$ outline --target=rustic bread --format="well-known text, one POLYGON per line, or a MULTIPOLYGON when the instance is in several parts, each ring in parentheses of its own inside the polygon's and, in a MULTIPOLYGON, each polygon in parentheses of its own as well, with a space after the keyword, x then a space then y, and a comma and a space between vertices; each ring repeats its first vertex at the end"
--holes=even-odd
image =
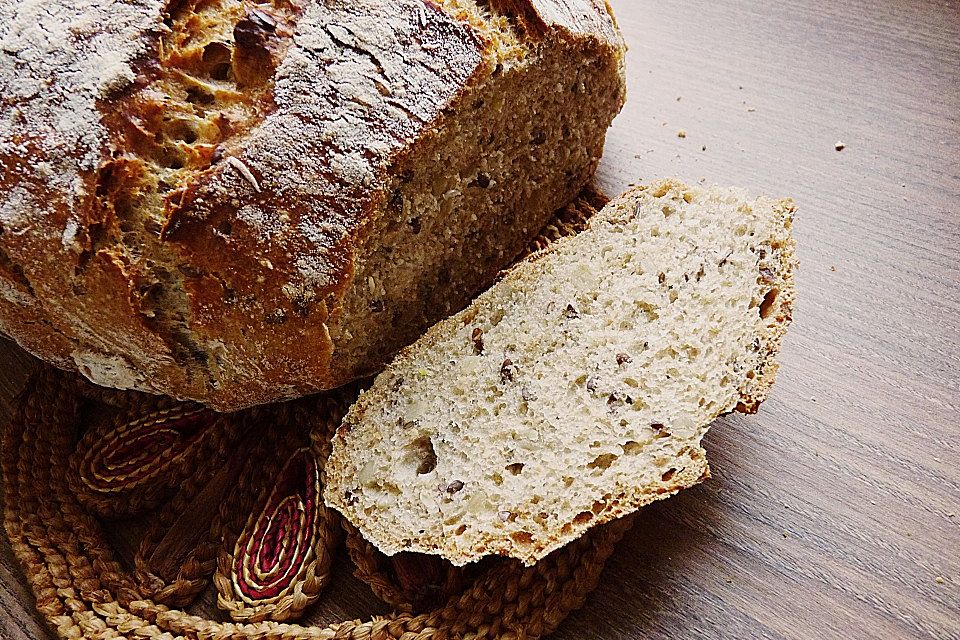
POLYGON ((708 464, 700 441, 712 419, 736 409, 752 412, 765 397, 777 371, 774 358, 791 317, 795 263, 790 229, 794 208, 791 200, 751 199, 734 189, 688 187, 673 180, 634 189, 607 205, 579 235, 562 239, 515 267, 462 312, 436 325, 419 341, 402 351, 350 410, 336 436, 328 464, 325 499, 386 554, 408 551, 439 554, 460 566, 487 554, 503 554, 530 564, 593 527, 707 478, 708 464))
POLYGON ((509 264, 556 208, 571 200, 595 170, 607 127, 624 102, 623 44, 605 0, 273 0, 256 3, 242 0, 0 0, 0 329, 36 355, 107 386, 161 393, 227 410, 330 388, 373 371, 440 317, 459 309, 509 264))

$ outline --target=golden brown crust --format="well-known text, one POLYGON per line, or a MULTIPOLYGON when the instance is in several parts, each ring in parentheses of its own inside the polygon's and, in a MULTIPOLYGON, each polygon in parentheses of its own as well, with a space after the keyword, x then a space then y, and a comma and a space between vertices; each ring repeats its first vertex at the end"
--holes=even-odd
POLYGON ((404 149, 481 68, 481 46, 470 30, 455 23, 435 9, 418 13, 414 2, 391 4, 368 2, 308 8, 300 24, 302 44, 293 45, 277 71, 273 99, 278 107, 246 139, 242 148, 225 151, 225 158, 180 191, 165 233, 181 260, 203 275, 183 282, 192 303, 192 328, 200 341, 219 339, 225 344, 220 354, 240 375, 255 393, 264 379, 312 385, 289 390, 285 395, 298 395, 334 381, 325 380, 332 348, 326 325, 352 272, 355 234, 384 196, 371 186, 383 181, 393 154, 404 149), (436 55, 459 62, 434 69, 424 65, 422 45, 409 36, 422 28, 423 38, 437 44, 436 55), (287 344, 292 339, 311 345, 314 352, 307 362, 292 363, 287 344), (244 340, 243 332, 261 332, 268 318, 270 333, 253 342, 244 340), (392 83, 394 96, 381 96, 376 83, 392 83), (303 368, 291 373, 291 363, 303 368), (390 25, 402 18, 401 28, 390 25))
MULTIPOLYGON (((0 87, 0 158, 6 169, 0 181, 0 328, 32 352, 62 367, 76 368, 98 383, 195 399, 224 410, 294 396, 345 382, 330 375, 333 346, 328 327, 340 313, 341 298, 355 270, 354 252, 368 222, 385 207, 384 186, 401 158, 453 108, 466 87, 484 83, 497 64, 496 44, 444 2, 362 0, 348 3, 278 2, 253 10, 233 0, 205 3, 139 0, 117 7, 101 0, 0 2, 0 87), (224 41, 233 41, 232 71, 223 76, 224 41), (180 11, 197 12, 180 24, 180 11), (123 47, 104 47, 113 40, 125 42, 123 47), (268 69, 261 78, 252 69, 268 69)), ((622 60, 618 34, 600 0, 531 0, 514 4, 548 28, 549 46, 572 45, 622 60)))
POLYGON ((144 326, 113 287, 129 266, 112 255, 95 261, 98 274, 94 281, 76 287, 72 277, 83 257, 83 248, 96 240, 81 229, 101 227, 103 221, 96 203, 97 168, 111 153, 109 133, 101 122, 99 105, 106 97, 127 89, 137 76, 132 65, 151 48, 161 28, 160 1, 142 0, 118 5, 84 0, 65 4, 30 0, 0 3, 0 162, 5 169, 0 176, 0 277, 1 326, 31 350, 61 365, 80 366, 72 356, 75 339, 85 340, 93 351, 123 350, 135 356, 151 353, 158 363, 169 357, 165 347, 144 326), (80 296, 83 290, 102 286, 110 293, 95 308, 80 296), (108 317, 119 312, 120 316, 95 328, 98 316, 108 317), (99 46, 106 40, 115 42, 110 48, 99 46))

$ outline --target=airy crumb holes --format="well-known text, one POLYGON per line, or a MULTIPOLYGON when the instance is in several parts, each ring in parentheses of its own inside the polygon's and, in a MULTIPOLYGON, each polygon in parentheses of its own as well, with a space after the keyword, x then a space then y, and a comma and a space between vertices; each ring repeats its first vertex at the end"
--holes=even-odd
POLYGON ((506 465, 505 469, 513 475, 520 475, 524 467, 524 463, 518 463, 513 463, 506 465))
POLYGON ((630 440, 621 445, 623 449, 624 454, 629 455, 634 455, 639 454, 642 450, 642 445, 636 441, 630 440))
POLYGON ((575 516, 573 523, 577 525, 587 524, 586 523, 593 519, 594 515, 591 511, 584 511, 575 516))
POLYGON ((618 455, 607 453, 598 455, 593 461, 587 464, 587 468, 594 469, 606 470, 618 459, 618 455))
POLYGON ((760 316, 762 319, 766 319, 770 316, 776 301, 779 291, 775 288, 771 288, 765 295, 760 305, 759 310, 760 316))
POLYGON ((528 545, 532 543, 532 534, 528 532, 524 531, 518 531, 510 535, 511 539, 515 542, 519 544, 528 545))
POLYGON ((416 473, 419 475, 424 475, 433 471, 437 465, 437 457, 430 438, 426 436, 421 436, 412 442, 407 447, 407 460, 416 465, 416 473))

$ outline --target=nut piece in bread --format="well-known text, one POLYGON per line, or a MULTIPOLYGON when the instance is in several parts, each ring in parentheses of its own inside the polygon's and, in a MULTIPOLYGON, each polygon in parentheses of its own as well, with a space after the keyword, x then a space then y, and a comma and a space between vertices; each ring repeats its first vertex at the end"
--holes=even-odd
POLYGON ((387 555, 406 550, 441 555, 459 566, 491 553, 509 556, 530 564, 589 529, 701 481, 710 473, 701 440, 712 420, 735 409, 752 412, 767 394, 776 372, 775 357, 792 315, 795 262, 791 228, 794 205, 789 199, 749 198, 735 189, 691 187, 670 179, 627 192, 599 211, 580 234, 562 239, 517 265, 462 312, 435 325, 422 339, 402 351, 351 408, 335 438, 323 497, 387 555))
POLYGON ((604 0, 520 0, 489 3, 472 0, 278 0, 254 3, 241 0, 0 0, 0 330, 40 357, 106 386, 160 393, 228 410, 334 387, 378 369, 391 355, 442 316, 460 309, 516 256, 557 207, 572 199, 596 168, 607 127, 624 102, 623 44, 604 0))

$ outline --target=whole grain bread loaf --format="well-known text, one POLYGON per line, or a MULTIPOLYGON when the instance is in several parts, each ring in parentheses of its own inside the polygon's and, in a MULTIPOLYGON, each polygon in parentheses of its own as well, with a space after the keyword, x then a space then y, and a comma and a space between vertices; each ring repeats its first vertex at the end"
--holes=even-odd
POLYGON ((33 353, 63 368, 76 369, 100 385, 167 394, 224 410, 311 393, 370 373, 437 319, 461 308, 517 255, 556 208, 571 200, 594 172, 607 128, 624 101, 623 44, 605 0, 0 0, 0 329, 33 353))
POLYGON ((439 554, 459 566, 491 553, 512 556, 530 564, 589 529, 703 480, 710 473, 701 440, 713 419, 734 409, 752 413, 765 397, 778 369, 774 359, 791 318, 795 267, 791 201, 748 197, 737 189, 689 187, 671 179, 632 190, 605 206, 580 234, 562 239, 521 263, 464 310, 438 324, 391 363, 350 410, 337 434, 326 470, 325 499, 386 554, 408 551, 439 554))

